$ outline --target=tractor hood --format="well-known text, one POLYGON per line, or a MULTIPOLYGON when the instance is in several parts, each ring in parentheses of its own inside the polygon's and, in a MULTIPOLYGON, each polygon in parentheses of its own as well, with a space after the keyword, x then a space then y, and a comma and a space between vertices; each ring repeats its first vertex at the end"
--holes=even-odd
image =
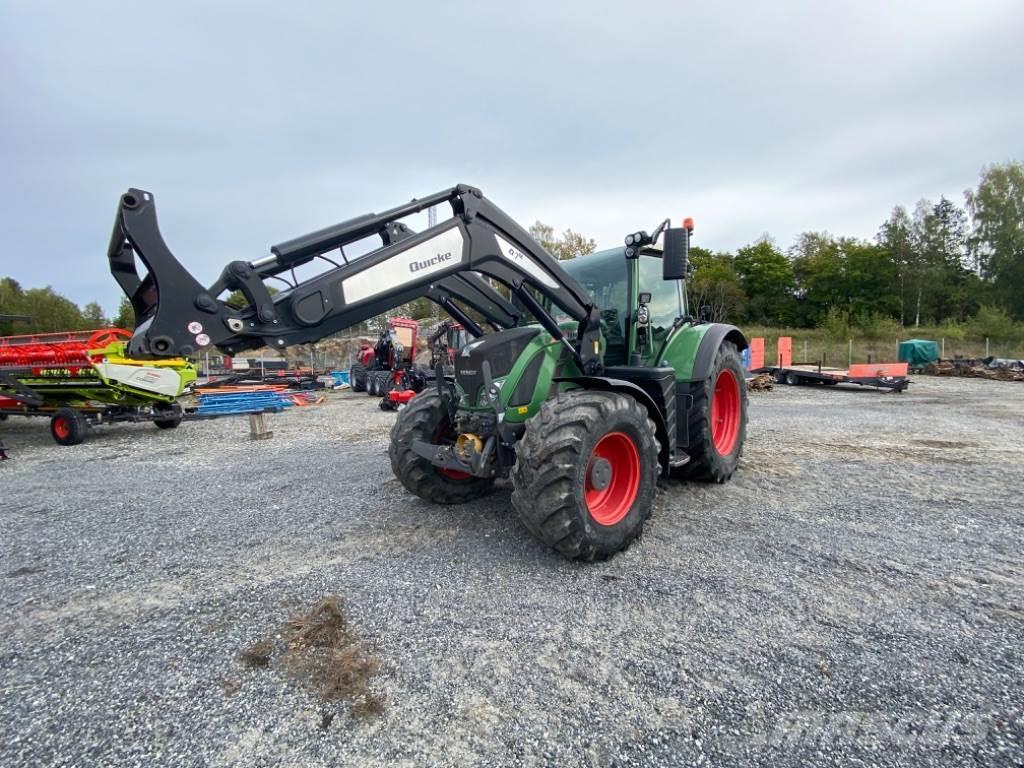
POLYGON ((484 384, 483 365, 485 361, 489 363, 492 379, 501 378, 511 372, 514 365, 527 346, 541 331, 536 327, 522 327, 502 331, 485 337, 464 346, 455 359, 455 379, 472 406, 477 404, 480 391, 484 384))

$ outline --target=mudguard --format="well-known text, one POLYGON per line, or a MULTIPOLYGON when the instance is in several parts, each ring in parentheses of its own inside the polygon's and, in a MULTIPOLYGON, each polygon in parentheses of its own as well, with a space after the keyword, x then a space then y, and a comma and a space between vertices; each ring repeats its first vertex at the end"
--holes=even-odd
POLYGON ((731 324, 711 324, 701 340, 694 361, 691 377, 691 381, 702 381, 710 375, 715 356, 719 348, 724 341, 729 341, 735 344, 740 353, 749 346, 745 337, 739 329, 731 324))
POLYGON ((580 376, 576 377, 556 377, 551 380, 555 383, 574 383, 586 389, 591 389, 616 392, 630 396, 639 401, 647 410, 656 427, 656 435, 660 446, 659 459, 663 471, 667 471, 671 455, 671 448, 674 444, 674 440, 670 440, 664 415, 649 394, 636 384, 624 380, 607 377, 593 376, 580 376))

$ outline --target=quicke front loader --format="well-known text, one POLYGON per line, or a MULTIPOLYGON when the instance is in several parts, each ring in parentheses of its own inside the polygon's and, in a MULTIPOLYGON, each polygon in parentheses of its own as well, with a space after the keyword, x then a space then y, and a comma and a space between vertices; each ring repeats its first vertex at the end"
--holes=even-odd
POLYGON ((624 246, 560 262, 476 188, 460 185, 378 214, 367 214, 272 247, 264 259, 231 262, 209 288, 199 284, 174 257, 159 232, 152 194, 133 188, 121 197, 108 253, 111 271, 131 300, 138 321, 129 348, 133 356, 191 355, 212 344, 228 355, 252 348, 312 342, 424 295, 439 304, 475 338, 456 356, 454 377, 437 370, 436 385, 417 395, 397 416, 388 453, 395 475, 411 493, 439 504, 466 502, 488 494, 497 477, 511 477, 513 506, 528 529, 543 542, 569 558, 602 559, 626 548, 639 534, 651 510, 659 473, 723 482, 737 469, 745 438, 747 401, 739 353, 747 342, 734 326, 703 322, 689 314, 685 288, 692 223, 674 227, 666 219, 653 230, 627 234, 624 246), (451 205, 451 217, 417 234, 402 219, 443 203, 451 205), (328 261, 328 270, 309 280, 296 280, 294 268, 316 259, 328 261), (346 245, 378 237, 377 247, 355 259, 345 254, 346 245), (240 289, 249 304, 239 311, 219 298, 240 289), (271 296, 263 281, 285 281, 287 289, 271 296), (148 272, 140 279, 136 259, 148 272))

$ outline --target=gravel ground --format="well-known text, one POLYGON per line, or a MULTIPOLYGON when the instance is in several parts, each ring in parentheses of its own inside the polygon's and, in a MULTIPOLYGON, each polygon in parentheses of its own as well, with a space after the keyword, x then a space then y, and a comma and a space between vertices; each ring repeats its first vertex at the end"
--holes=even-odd
POLYGON ((1024 388, 1017 384, 919 378, 903 395, 788 387, 751 395, 751 425, 742 469, 727 486, 664 482, 644 537, 606 564, 566 563, 536 543, 511 513, 507 486, 467 507, 437 508, 408 496, 392 477, 385 452, 392 416, 361 395, 335 395, 326 405, 271 417, 272 440, 250 443, 244 418, 191 423, 165 433, 140 424, 98 430, 81 447, 55 448, 43 421, 10 419, 0 429, 14 459, 0 465, 0 584, 0 766, 18 766, 767 765, 1012 765, 1024 762, 1024 567, 1021 492, 1024 388), (383 715, 359 720, 277 668, 250 669, 239 660, 239 650, 279 632, 283 621, 328 594, 341 594, 352 624, 382 661, 372 687, 387 699, 383 715))

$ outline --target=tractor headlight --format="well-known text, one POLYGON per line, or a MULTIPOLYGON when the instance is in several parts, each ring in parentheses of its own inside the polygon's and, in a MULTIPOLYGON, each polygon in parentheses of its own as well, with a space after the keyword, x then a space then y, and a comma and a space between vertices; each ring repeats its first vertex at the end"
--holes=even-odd
POLYGON ((493 381, 490 387, 482 387, 478 399, 478 405, 485 406, 491 406, 499 403, 501 394, 503 380, 493 381))
POLYGON ((639 324, 644 325, 648 324, 650 317, 649 308, 645 305, 641 305, 638 309, 637 316, 637 320, 639 324))

